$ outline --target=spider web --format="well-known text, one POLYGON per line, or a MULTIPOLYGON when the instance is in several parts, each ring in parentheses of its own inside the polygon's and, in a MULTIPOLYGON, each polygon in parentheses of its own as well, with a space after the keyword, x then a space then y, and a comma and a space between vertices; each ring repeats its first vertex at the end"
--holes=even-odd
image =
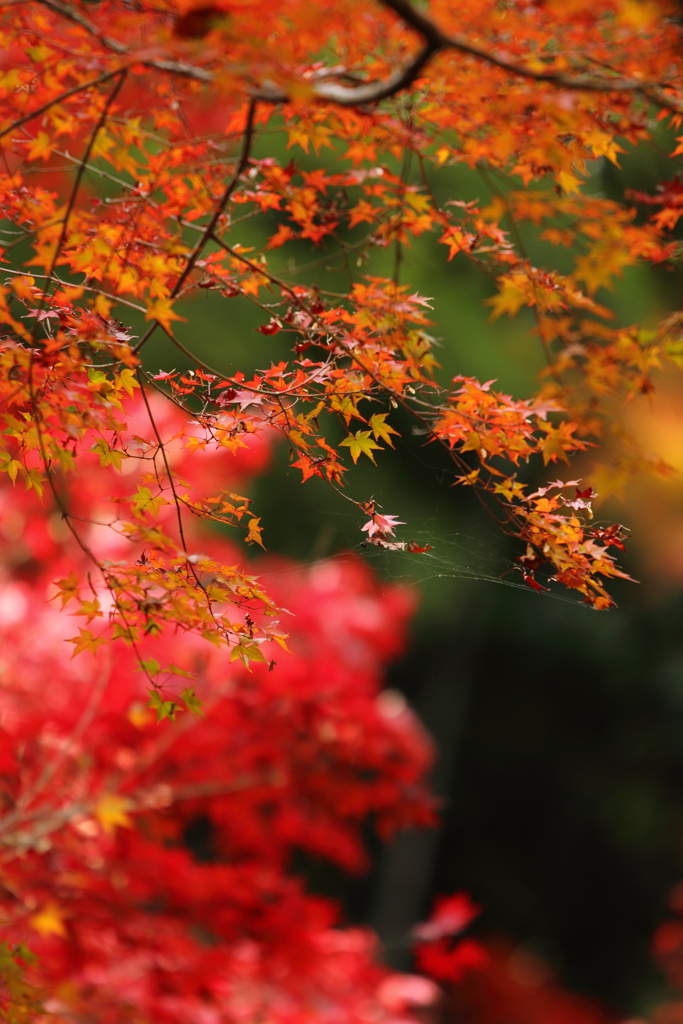
MULTIPOLYGON (((380 581, 407 588, 419 587, 437 579, 449 579, 488 583, 514 588, 537 597, 544 596, 575 605, 583 603, 580 595, 573 596, 557 589, 550 579, 551 573, 536 569, 536 576, 546 589, 540 592, 533 591, 522 579, 519 564, 514 557, 512 545, 492 527, 487 528, 479 515, 454 515, 450 514, 421 520, 419 528, 400 526, 401 534, 397 539, 414 541, 419 547, 430 548, 423 552, 388 550, 362 540, 333 553, 321 553, 302 564, 258 573, 259 578, 266 580, 270 574, 295 576, 309 571, 311 566, 330 557, 337 559, 360 557, 373 567, 380 581)), ((357 514, 327 511, 327 515, 342 519, 351 526, 358 523, 357 514)))

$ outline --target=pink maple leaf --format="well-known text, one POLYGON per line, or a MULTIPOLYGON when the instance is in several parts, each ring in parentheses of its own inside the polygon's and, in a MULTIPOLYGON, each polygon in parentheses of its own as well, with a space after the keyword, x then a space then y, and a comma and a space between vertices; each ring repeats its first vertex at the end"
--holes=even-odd
POLYGON ((371 538, 377 535, 390 536, 394 536, 394 528, 398 525, 405 525, 404 521, 399 521, 396 516, 375 513, 371 519, 360 529, 368 533, 368 537, 371 538))

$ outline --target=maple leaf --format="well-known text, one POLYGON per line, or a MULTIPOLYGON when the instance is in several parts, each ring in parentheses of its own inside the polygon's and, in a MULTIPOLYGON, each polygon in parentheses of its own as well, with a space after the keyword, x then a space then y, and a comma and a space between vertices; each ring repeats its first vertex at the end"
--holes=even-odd
POLYGON ((105 439, 101 438, 94 444, 90 450, 98 453, 100 457, 100 465, 104 467, 112 465, 118 470, 121 470, 123 459, 127 458, 126 454, 111 447, 105 439))
POLYGON ((31 301, 34 297, 36 280, 31 276, 20 276, 12 279, 11 286, 18 298, 23 302, 31 301))
POLYGON ((479 478, 481 470, 479 467, 466 474, 456 478, 455 483, 467 486, 474 486, 477 482, 479 478))
POLYGON ((71 570, 68 577, 55 581, 54 585, 58 588, 58 592, 55 597, 59 596, 61 599, 61 606, 62 608, 73 599, 78 596, 79 582, 78 578, 74 570, 71 570))
POLYGON ((96 597, 91 600, 81 600, 79 610, 74 614, 85 616, 89 624, 94 618, 102 617, 103 613, 101 609, 99 600, 96 597))
POLYGON ((453 259, 456 254, 462 251, 469 251, 474 240, 474 236, 464 231, 456 226, 449 226, 439 240, 440 243, 448 245, 449 249, 449 261, 453 259))
POLYGON ((230 662, 240 659, 247 668, 251 662, 267 663, 267 660, 255 642, 241 638, 233 647, 231 651, 230 658, 230 662))
MULTIPOLYGON (((295 145, 299 145, 308 153, 311 142, 317 156, 322 147, 334 148, 331 138, 332 134, 332 130, 325 126, 312 124, 303 126, 297 125, 291 127, 287 129, 288 135, 288 149, 295 145)), ((310 97, 310 89, 308 93, 310 97)))
POLYGON ((95 637, 88 629, 81 628, 77 637, 69 638, 67 642, 74 644, 75 648, 71 658, 85 651, 91 651, 93 654, 101 644, 108 642, 106 636, 95 637))
POLYGON ((564 421, 556 428, 547 422, 542 421, 541 425, 547 435, 538 440, 538 446, 543 456, 543 460, 546 465, 551 461, 556 462, 559 458, 568 463, 567 452, 574 450, 584 450, 588 447, 586 443, 572 436, 577 428, 577 424, 564 421))
POLYGON ((273 235, 269 239, 266 245, 266 249, 278 248, 291 238, 295 237, 292 229, 289 225, 281 224, 273 235))
POLYGON ((264 335, 272 335, 278 333, 283 326, 277 318, 271 318, 268 324, 262 325, 254 329, 258 332, 264 335))
POLYGON ((133 824, 128 812, 132 806, 131 801, 117 794, 105 794, 96 803, 93 810, 94 815, 106 833, 112 835, 118 827, 132 828, 133 824))
POLYGON ((376 440, 382 439, 392 447, 391 434, 399 436, 399 432, 386 423, 387 412, 382 414, 373 414, 367 423, 370 427, 376 440))
POLYGON ((293 467, 301 469, 304 482, 314 476, 324 476, 324 471, 320 460, 316 461, 306 454, 302 453, 299 458, 291 463, 293 467))
POLYGON ((136 494, 132 496, 132 510, 137 515, 144 515, 148 513, 153 517, 157 517, 162 506, 170 503, 161 495, 153 496, 151 491, 148 487, 140 486, 136 494))
POLYGON ((585 181, 572 171, 564 170, 560 170, 557 175, 558 184, 566 193, 573 194, 579 194, 581 186, 585 181))
POLYGON ((525 485, 513 478, 508 478, 501 482, 496 482, 493 486, 494 493, 503 495, 509 501, 523 496, 525 485))
POLYGON ((157 716, 157 721, 160 722, 166 719, 173 721, 179 708, 176 702, 169 700, 164 700, 156 690, 150 692, 148 706, 156 712, 157 716))
POLYGON ((175 313, 172 308, 173 300, 169 298, 160 298, 149 305, 145 314, 145 320, 149 321, 154 320, 158 321, 166 331, 172 332, 171 323, 175 321, 187 322, 184 318, 175 313))
POLYGON ((9 453, 0 451, 0 471, 6 472, 14 485, 18 474, 24 468, 20 462, 12 457, 9 453))
POLYGON ((352 228, 358 224, 363 222, 372 223, 376 221, 381 213, 381 207, 374 206, 366 200, 360 200, 358 204, 349 212, 349 227, 352 228))
POLYGON ((246 539, 247 543, 255 542, 264 549, 261 533, 263 528, 260 525, 260 518, 253 517, 249 520, 248 527, 248 533, 246 539))
POLYGON ((150 676, 156 676, 161 670, 161 664, 154 658, 140 660, 139 668, 144 672, 150 676))
POLYGON ((190 686, 181 691, 180 698, 184 703, 188 711, 192 714, 201 716, 204 705, 202 701, 196 697, 194 686, 190 686))
POLYGON ((378 444, 371 438, 372 430, 366 431, 359 431, 343 440, 340 446, 345 446, 349 448, 354 464, 357 462, 361 454, 365 454, 374 462, 373 449, 381 449, 381 445, 378 444))
POLYGON ((610 290, 614 288, 613 278, 622 274, 623 268, 634 262, 633 257, 628 253, 619 248, 606 249, 602 247, 586 256, 581 256, 576 259, 575 277, 585 282, 588 288, 589 294, 593 295, 599 288, 604 287, 610 290))
POLYGON ((123 390, 131 397, 134 393, 135 389, 140 387, 135 370, 128 368, 124 368, 115 375, 115 387, 119 390, 123 390))
POLYGON ((27 489, 34 489, 39 498, 43 497, 45 479, 45 475, 37 469, 32 468, 25 472, 25 481, 27 489))
POLYGON ((396 516, 375 513, 371 519, 362 526, 362 531, 367 532, 370 539, 376 535, 393 536, 396 525, 406 525, 403 521, 398 520, 396 516))
POLYGON ((55 145, 46 132, 41 130, 28 148, 27 155, 29 160, 34 160, 41 158, 45 161, 51 156, 55 145))
POLYGON ((494 321, 504 314, 514 317, 524 305, 529 304, 529 283, 525 275, 516 274, 510 277, 506 276, 499 280, 499 293, 491 298, 484 301, 492 307, 491 320, 494 321))

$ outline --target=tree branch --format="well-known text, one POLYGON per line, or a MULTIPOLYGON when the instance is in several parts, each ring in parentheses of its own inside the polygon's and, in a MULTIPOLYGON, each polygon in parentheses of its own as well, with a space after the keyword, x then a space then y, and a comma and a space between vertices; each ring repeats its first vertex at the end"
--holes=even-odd
MULTIPOLYGON (((508 60, 460 35, 448 36, 427 17, 413 7, 409 0, 379 0, 383 4, 423 37, 424 44, 413 59, 383 80, 352 86, 326 81, 319 81, 311 85, 312 95, 319 101, 350 107, 376 103, 409 87, 436 53, 449 49, 474 57, 513 75, 567 89, 600 92, 634 92, 665 109, 683 114, 683 101, 668 94, 666 85, 659 82, 644 82, 639 78, 597 77, 590 73, 570 74, 558 71, 539 71, 524 64, 508 60)), ((135 54, 124 43, 100 33, 94 24, 60 0, 36 0, 52 11, 78 24, 100 41, 102 45, 120 55, 127 55, 135 64, 135 54)), ((145 67, 211 84, 215 76, 210 70, 180 61, 157 59, 142 59, 138 62, 145 67)), ((273 82, 263 82, 257 87, 249 88, 249 94, 253 100, 276 104, 289 102, 290 96, 286 90, 273 82)))
POLYGON ((45 113, 53 106, 64 101, 77 93, 81 92, 103 83, 121 74, 124 69, 118 68, 110 72, 106 73, 72 88, 55 97, 47 103, 19 118, 6 128, 0 131, 0 139, 1 139, 24 124, 45 113))
POLYGON ((589 73, 573 75, 557 71, 538 71, 526 65, 507 60, 459 35, 447 36, 431 20, 415 9, 408 0, 379 0, 423 36, 430 51, 428 58, 441 49, 454 49, 464 54, 475 57, 501 69, 518 76, 568 89, 607 92, 637 92, 659 105, 683 113, 683 102, 667 95, 661 83, 648 83, 636 78, 597 78, 589 73))
MULTIPOLYGON (((211 238, 228 202, 239 182, 240 178, 247 166, 252 145, 255 115, 257 102, 253 97, 248 108, 247 117, 242 144, 242 149, 235 169, 209 222, 188 259, 185 267, 170 294, 171 299, 177 297, 207 243, 211 238)), ((133 351, 137 353, 149 339, 159 323, 158 319, 154 321, 133 351)))

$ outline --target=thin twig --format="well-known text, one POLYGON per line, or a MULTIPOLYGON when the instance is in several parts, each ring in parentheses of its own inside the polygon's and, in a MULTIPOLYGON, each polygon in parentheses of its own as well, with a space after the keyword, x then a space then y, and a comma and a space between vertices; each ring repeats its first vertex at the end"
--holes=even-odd
POLYGON ((74 95, 103 83, 115 77, 121 73, 123 69, 119 68, 113 71, 108 72, 96 78, 75 87, 60 94, 42 106, 32 111, 15 121, 8 127, 0 131, 0 139, 1 139, 24 124, 47 112, 50 108, 59 103, 63 102, 74 95))
MULTIPOLYGON (((340 106, 355 107, 371 104, 395 95, 411 85, 437 53, 450 49, 478 59, 518 77, 546 83, 565 89, 600 92, 633 92, 665 109, 683 114, 683 101, 668 94, 671 83, 647 82, 635 77, 596 77, 590 73, 571 74, 561 71, 540 71, 524 63, 516 63, 472 42, 462 34, 448 35, 426 16, 414 8, 408 0, 379 0, 423 37, 424 44, 412 59, 382 80, 353 86, 323 80, 311 83, 311 93, 315 99, 340 106)), ((127 54, 134 61, 134 52, 118 40, 102 35, 92 22, 59 0, 36 0, 42 5, 78 24, 100 41, 102 45, 118 54, 127 54)), ((180 61, 143 58, 136 62, 150 68, 210 84, 214 82, 216 76, 210 70, 180 61)), ((272 83, 263 83, 248 90, 253 100, 276 104, 289 102, 291 97, 288 91, 272 83)))
MULTIPOLYGON (((170 297, 175 299, 190 274, 207 243, 213 236, 216 227, 248 163, 252 145, 254 124, 257 101, 253 99, 249 103, 243 139, 242 150, 235 170, 210 220, 189 257, 183 271, 171 292, 170 297)), ((133 351, 137 353, 149 339, 159 325, 159 320, 154 320, 150 327, 133 351)))

